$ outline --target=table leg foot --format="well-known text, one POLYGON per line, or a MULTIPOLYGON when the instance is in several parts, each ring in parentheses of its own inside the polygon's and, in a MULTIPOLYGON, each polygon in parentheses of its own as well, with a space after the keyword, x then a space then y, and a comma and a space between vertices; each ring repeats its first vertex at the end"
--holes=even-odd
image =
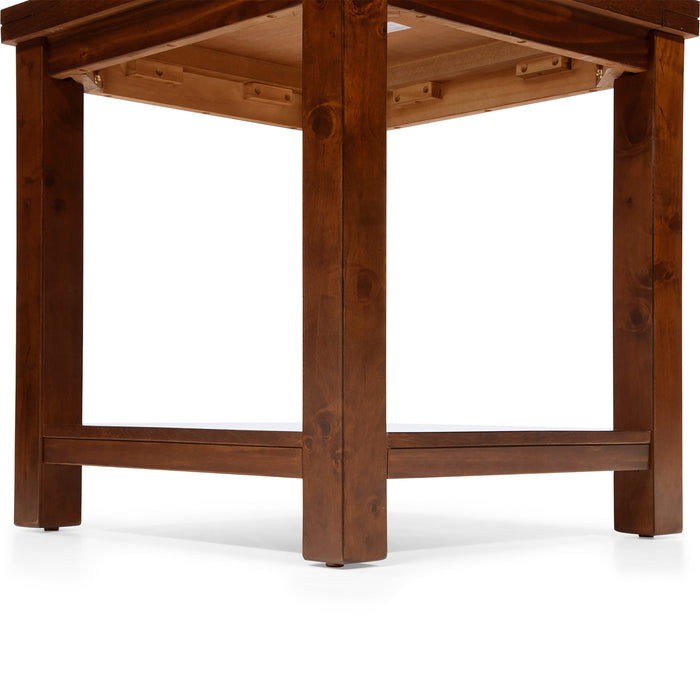
POLYGON ((58 531, 59 529, 59 527, 44 527, 44 531, 49 532, 58 531))
POLYGON ((333 568, 341 568, 345 565, 342 563, 336 563, 326 562, 326 567, 333 568))
POLYGON ((653 539, 654 537, 654 535, 650 535, 640 534, 639 536, 640 538, 644 538, 653 539))

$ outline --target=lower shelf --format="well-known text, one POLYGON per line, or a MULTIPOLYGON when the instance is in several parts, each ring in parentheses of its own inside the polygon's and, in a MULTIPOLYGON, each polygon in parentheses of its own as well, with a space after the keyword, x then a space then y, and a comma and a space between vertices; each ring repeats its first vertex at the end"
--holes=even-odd
MULTIPOLYGON (((448 432, 387 432, 387 478, 396 478, 601 471, 639 471, 649 469, 649 432, 637 431, 452 431, 448 432)), ((48 464, 105 466, 302 478, 302 435, 301 431, 207 429, 125 426, 72 426, 47 426, 44 431, 44 462, 48 464)))
POLYGON ((637 471, 649 469, 649 444, 559 445, 558 444, 476 447, 410 448, 391 448, 388 453, 388 478, 404 478, 546 473, 604 471, 637 471))

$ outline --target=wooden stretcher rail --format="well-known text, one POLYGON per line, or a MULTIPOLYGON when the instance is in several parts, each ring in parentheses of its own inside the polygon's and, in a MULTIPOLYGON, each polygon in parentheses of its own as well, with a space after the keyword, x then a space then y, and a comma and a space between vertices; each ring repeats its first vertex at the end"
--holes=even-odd
POLYGON ((565 446, 588 445, 620 445, 635 444, 648 445, 650 441, 650 431, 461 431, 457 432, 389 432, 388 437, 388 448, 431 448, 521 446, 543 446, 550 445, 565 446))
MULTIPOLYGON (((424 432, 388 433, 388 478, 485 475, 593 471, 639 471, 649 469, 649 431, 495 431, 491 432, 424 432)), ((301 459, 302 433, 293 431, 223 430, 202 429, 70 425, 44 427, 44 461, 49 464, 107 466, 300 478, 302 474, 301 459)))
POLYGON ((302 447, 302 433, 297 431, 257 430, 234 430, 203 428, 175 428, 124 426, 98 426, 64 425, 62 426, 45 426, 42 434, 46 438, 108 440, 115 441, 169 442, 178 443, 211 444, 268 447, 302 447))
POLYGON ((148 441, 56 438, 44 438, 44 463, 60 465, 87 465, 230 474, 302 478, 301 458, 301 448, 214 444, 164 442, 148 441))
POLYGON ((428 448, 390 448, 388 456, 388 478, 438 477, 573 472, 606 471, 641 471, 649 469, 649 444, 633 444, 629 445, 558 445, 428 448))

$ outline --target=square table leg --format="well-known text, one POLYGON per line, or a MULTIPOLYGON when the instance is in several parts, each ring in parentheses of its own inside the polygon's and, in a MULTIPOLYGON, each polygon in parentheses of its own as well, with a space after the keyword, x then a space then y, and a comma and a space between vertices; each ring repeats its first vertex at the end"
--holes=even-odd
POLYGON ((303 462, 304 514, 303 557, 332 565, 381 559, 386 556, 386 157, 387 97, 386 0, 303 1, 304 260, 304 423, 303 462))
POLYGON ((52 529, 81 523, 81 467, 43 464, 43 424, 80 424, 82 420, 82 350, 83 88, 72 80, 56 80, 49 77, 47 69, 47 52, 40 39, 20 45, 17 50, 18 200, 17 281, 16 462, 15 493, 15 521, 17 525, 52 529))
POLYGON ((659 33, 654 34, 651 66, 647 72, 619 77, 615 86, 614 282, 614 371, 615 429, 651 430, 651 470, 615 474, 615 529, 646 536, 676 533, 682 530, 682 413, 681 390, 681 299, 683 75, 684 44, 682 38, 659 33))

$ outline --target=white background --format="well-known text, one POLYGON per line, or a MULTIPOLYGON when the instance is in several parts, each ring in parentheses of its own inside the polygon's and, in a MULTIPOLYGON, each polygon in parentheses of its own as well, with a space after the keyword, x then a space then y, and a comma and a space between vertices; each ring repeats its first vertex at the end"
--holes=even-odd
MULTIPOLYGON (((697 698, 700 563, 696 426, 700 417, 698 377, 699 205, 700 41, 687 44, 684 325, 685 535, 647 541, 613 532, 611 473, 389 482, 389 558, 383 563, 333 570, 301 560, 301 485, 300 481, 85 468, 83 526, 51 534, 12 527, 14 372, 14 57, 11 48, 0 50, 1 118, 0 355, 0 587, 3 695, 14 698, 271 698, 276 697, 697 698)), ((611 428, 610 237, 612 161, 612 92, 608 92, 391 133, 389 139, 389 420, 394 423, 611 428)), ((299 423, 301 416, 300 134, 294 132, 89 97, 86 101, 86 422, 160 423, 252 422, 299 423)))

